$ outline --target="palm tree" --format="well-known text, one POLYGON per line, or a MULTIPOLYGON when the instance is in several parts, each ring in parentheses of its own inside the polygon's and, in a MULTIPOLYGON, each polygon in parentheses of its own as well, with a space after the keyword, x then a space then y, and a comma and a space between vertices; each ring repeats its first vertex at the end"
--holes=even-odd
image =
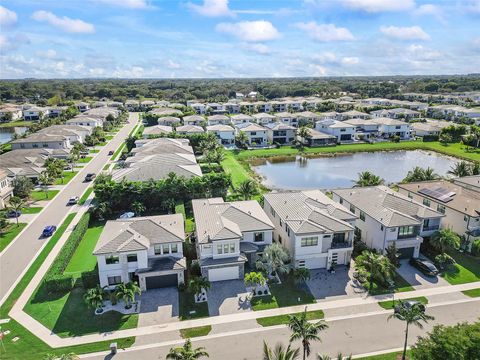
POLYGON ((332 359, 330 356, 326 355, 317 354, 317 360, 352 360, 353 359, 352 355, 350 355, 346 357, 345 358, 341 352, 339 352, 336 357, 335 359, 332 359))
POLYGON ((297 360, 299 357, 299 349, 292 349, 290 343, 286 349, 282 343, 278 343, 272 351, 264 340, 263 349, 263 360, 297 360))
POLYGON ((406 177, 404 178, 402 182, 406 183, 422 181, 428 181, 435 180, 439 178, 439 175, 435 173, 434 169, 429 167, 425 169, 421 167, 417 166, 412 170, 408 172, 406 177))
MULTIPOLYGON (((16 213, 16 215, 25 207, 26 203, 22 198, 16 196, 12 196, 9 200, 9 203, 8 208, 16 213)), ((16 216, 16 220, 17 228, 19 225, 19 216, 16 216)))
POLYGON ((189 288, 191 292, 193 292, 196 297, 197 301, 200 300, 200 296, 203 290, 207 290, 210 289, 211 285, 209 281, 206 277, 194 277, 190 280, 189 284, 189 288))
POLYGON ((356 264, 357 268, 365 273, 369 278, 369 289, 370 293, 373 289, 373 286, 376 281, 382 284, 385 284, 394 277, 395 270, 394 266, 385 256, 366 250, 356 258, 356 264))
POLYGON ((458 177, 463 177, 471 175, 471 165, 469 162, 465 161, 461 161, 459 162, 458 162, 453 166, 451 168, 447 173, 458 177))
POLYGON ((130 282, 126 284, 125 283, 121 283, 116 286, 116 294, 119 299, 122 299, 125 303, 125 308, 127 309, 131 308, 131 304, 135 299, 135 295, 141 293, 141 291, 136 282, 130 282))
POLYGON ((289 256, 286 250, 280 244, 274 243, 265 248, 262 259, 256 262, 256 267, 259 269, 266 272, 269 275, 274 275, 279 283, 279 274, 287 273, 289 269, 288 265, 285 264, 289 260, 289 256))
POLYGON ((318 335, 320 331, 326 330, 328 326, 325 321, 321 320, 315 323, 310 323, 307 319, 307 306, 304 311, 300 316, 289 315, 289 321, 288 326, 292 332, 290 338, 290 342, 300 339, 302 341, 303 353, 303 360, 305 360, 307 356, 309 356, 311 352, 310 341, 322 341, 318 335))
POLYGON ((94 308, 94 309, 98 310, 102 309, 103 304, 103 300, 105 292, 103 288, 102 288, 97 284, 98 285, 94 288, 88 289, 84 295, 84 300, 88 307, 94 308))
POLYGON ((38 181, 42 190, 44 191, 46 200, 48 197, 48 192, 50 183, 51 185, 52 179, 50 175, 47 171, 43 171, 40 175, 38 179, 38 181))
POLYGON ((236 190, 245 200, 247 200, 251 199, 254 195, 258 193, 258 190, 255 181, 251 179, 246 179, 240 183, 236 190))
POLYGON ((380 185, 384 183, 384 179, 380 178, 380 177, 375 175, 368 171, 364 171, 359 173, 358 174, 358 180, 354 181, 355 185, 355 186, 359 187, 374 186, 380 185))
POLYGON ((235 141, 238 147, 245 149, 248 147, 248 141, 249 139, 245 132, 241 131, 240 131, 235 138, 235 141))
POLYGON ((310 270, 307 268, 295 268, 293 272, 293 276, 295 280, 295 282, 300 283, 308 281, 310 278, 310 270))
POLYGON ((168 354, 167 353, 166 359, 175 360, 193 360, 200 359, 204 357, 209 357, 209 354, 206 352, 204 347, 194 348, 192 347, 191 340, 187 339, 183 347, 171 348, 168 354))
POLYGON ((406 360, 406 351, 408 339, 409 326, 412 324, 423 330, 423 326, 422 321, 426 323, 430 320, 432 320, 435 318, 429 315, 424 312, 424 308, 421 307, 419 303, 415 303, 414 305, 410 306, 405 306, 405 303, 401 300, 399 300, 399 304, 392 315, 389 316, 387 320, 394 318, 406 322, 405 338, 402 356, 402 360, 406 360))
POLYGON ((245 273, 244 279, 244 283, 246 287, 252 287, 254 288, 252 292, 254 296, 255 294, 256 288, 259 286, 263 286, 266 284, 266 280, 262 273, 258 272, 253 272, 253 271, 246 274, 245 273))
POLYGON ((433 234, 429 243, 442 254, 446 252, 447 250, 452 249, 458 249, 460 245, 460 237, 454 232, 450 229, 446 228, 438 231, 433 234))

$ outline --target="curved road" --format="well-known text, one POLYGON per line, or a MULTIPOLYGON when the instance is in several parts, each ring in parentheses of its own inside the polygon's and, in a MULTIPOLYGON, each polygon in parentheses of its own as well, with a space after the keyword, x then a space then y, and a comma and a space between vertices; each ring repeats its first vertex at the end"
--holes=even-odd
POLYGON ((24 272, 29 268, 30 264, 44 245, 50 238, 41 240, 40 235, 43 229, 47 225, 56 225, 57 227, 61 224, 68 213, 74 210, 76 206, 70 207, 66 206, 68 199, 73 196, 81 196, 91 184, 83 181, 87 173, 100 173, 105 165, 109 160, 108 152, 111 150, 115 151, 125 139, 137 123, 139 118, 138 113, 130 113, 128 123, 101 149, 99 153, 95 154, 92 160, 84 166, 72 180, 66 185, 62 189, 19 235, 0 255, 0 304, 2 304, 24 272))

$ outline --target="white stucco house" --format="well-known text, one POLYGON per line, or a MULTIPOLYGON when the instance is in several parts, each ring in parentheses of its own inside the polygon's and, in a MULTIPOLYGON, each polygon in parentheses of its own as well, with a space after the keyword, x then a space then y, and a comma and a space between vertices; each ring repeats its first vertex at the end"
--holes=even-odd
POLYGON ((290 125, 296 127, 298 127, 298 115, 294 113, 284 112, 279 112, 281 113, 276 113, 275 116, 277 117, 279 122, 290 125))
POLYGON ((203 116, 197 115, 191 115, 183 117, 183 124, 186 125, 190 125, 201 126, 206 120, 203 116))
POLYGON ((288 144, 292 143, 295 139, 296 132, 296 128, 287 124, 279 123, 271 123, 264 125, 267 129, 267 136, 270 143, 275 144, 288 144))
POLYGON ((245 114, 239 114, 231 116, 231 123, 234 125, 238 125, 244 123, 249 123, 254 122, 254 118, 252 116, 245 114))
POLYGON ((227 125, 231 125, 231 118, 228 116, 220 114, 215 114, 217 115, 212 115, 207 117, 207 124, 210 125, 216 125, 220 124, 227 125))
POLYGON ((278 121, 278 118, 275 116, 271 114, 267 113, 255 113, 257 114, 253 114, 252 116, 254 120, 253 121, 261 125, 265 125, 270 123, 274 123, 278 121))
POLYGON ((43 119, 47 117, 49 117, 49 109, 44 107, 41 107, 33 106, 32 107, 28 107, 28 108, 23 110, 23 119, 26 121, 34 121, 43 119))
POLYGON ((231 145, 235 143, 235 129, 229 125, 225 125, 219 124, 220 125, 215 125, 207 126, 207 132, 214 133, 216 136, 218 140, 219 144, 226 146, 231 145))
POLYGON ((246 134, 248 138, 248 145, 252 147, 260 147, 267 146, 268 143, 267 128, 261 126, 257 124, 251 123, 243 123, 235 126, 236 130, 236 134, 242 132, 246 134))
POLYGON ((374 118, 370 120, 379 125, 379 135, 385 138, 388 138, 394 136, 399 136, 401 140, 409 139, 411 135, 411 129, 410 124, 399 120, 383 117, 378 118, 374 118))
POLYGON ((355 126, 345 122, 329 119, 324 120, 320 120, 315 123, 315 128, 316 130, 336 137, 338 142, 348 142, 353 140, 356 130, 355 126))

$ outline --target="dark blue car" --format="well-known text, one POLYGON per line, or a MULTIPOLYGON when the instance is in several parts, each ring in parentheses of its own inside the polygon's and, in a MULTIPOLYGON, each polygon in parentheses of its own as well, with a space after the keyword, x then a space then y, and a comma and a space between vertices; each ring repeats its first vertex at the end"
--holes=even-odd
POLYGON ((57 227, 53 225, 50 225, 45 227, 42 233, 42 237, 49 237, 56 231, 57 227))

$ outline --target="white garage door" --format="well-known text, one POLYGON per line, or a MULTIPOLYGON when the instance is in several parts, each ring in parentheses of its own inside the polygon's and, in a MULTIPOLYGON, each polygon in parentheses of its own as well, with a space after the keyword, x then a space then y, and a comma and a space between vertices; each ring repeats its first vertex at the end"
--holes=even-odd
POLYGON ((305 267, 309 269, 313 269, 326 268, 327 263, 327 259, 326 257, 323 257, 319 258, 305 259, 305 267))
POLYGON ((209 269, 208 272, 209 281, 218 281, 227 280, 238 279, 239 277, 239 270, 238 266, 233 266, 235 267, 230 267, 213 269, 209 269))

